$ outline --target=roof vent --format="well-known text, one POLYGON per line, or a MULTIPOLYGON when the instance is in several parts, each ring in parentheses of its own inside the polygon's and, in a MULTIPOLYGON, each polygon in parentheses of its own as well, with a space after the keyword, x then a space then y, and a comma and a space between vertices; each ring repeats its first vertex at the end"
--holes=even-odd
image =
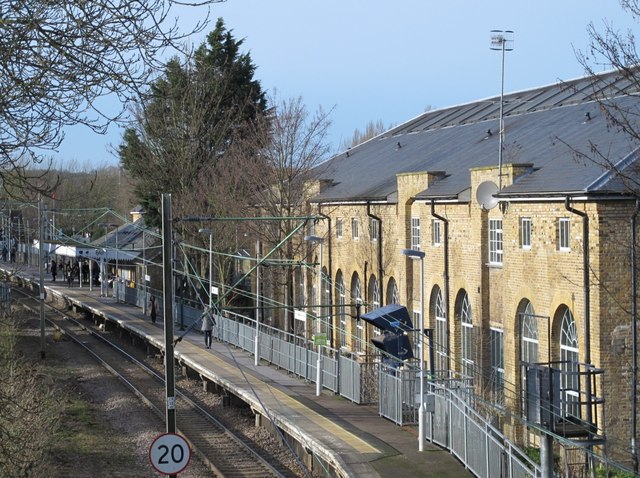
POLYGON ((492 129, 488 129, 486 133, 488 135, 484 138, 486 139, 492 136, 493 134, 491 130, 492 129))
POLYGON ((401 149, 402 147, 401 143, 398 141, 397 144, 397 149, 401 149))
POLYGON ((585 117, 585 121, 584 121, 585 123, 591 120, 592 119, 590 115, 590 112, 586 112, 584 116, 585 117))

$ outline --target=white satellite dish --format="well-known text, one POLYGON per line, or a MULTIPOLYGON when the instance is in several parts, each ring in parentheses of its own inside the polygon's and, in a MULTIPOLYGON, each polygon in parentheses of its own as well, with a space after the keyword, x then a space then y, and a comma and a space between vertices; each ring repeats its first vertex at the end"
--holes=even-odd
POLYGON ((485 181, 478 185, 476 192, 476 198, 481 207, 486 210, 490 210, 498 204, 499 199, 494 196, 498 191, 498 186, 491 181, 485 181))

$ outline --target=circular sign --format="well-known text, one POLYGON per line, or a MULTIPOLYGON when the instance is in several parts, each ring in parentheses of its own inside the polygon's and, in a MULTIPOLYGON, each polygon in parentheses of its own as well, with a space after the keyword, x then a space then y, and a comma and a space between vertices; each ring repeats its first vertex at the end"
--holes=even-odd
POLYGON ((168 433, 157 436, 150 447, 149 454, 150 462, 157 471, 166 475, 171 475, 179 473, 185 469, 190 460, 191 451, 187 442, 182 436, 172 433, 168 433))

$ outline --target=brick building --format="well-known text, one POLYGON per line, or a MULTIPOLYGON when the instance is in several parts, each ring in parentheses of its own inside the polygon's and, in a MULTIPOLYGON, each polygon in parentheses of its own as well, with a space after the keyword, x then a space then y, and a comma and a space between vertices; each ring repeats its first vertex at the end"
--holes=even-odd
MULTIPOLYGON (((477 395, 493 402, 497 423, 518 440, 528 441, 533 428, 522 425, 527 384, 538 377, 525 364, 541 364, 557 372, 559 414, 587 425, 573 435, 558 428, 553 432, 575 439, 587 439, 626 459, 636 418, 631 395, 635 387, 633 364, 632 224, 636 215, 637 142, 612 124, 602 100, 638 114, 633 82, 613 73, 511 94, 504 96, 504 136, 500 139, 500 98, 492 98, 425 113, 327 161, 317 169, 319 193, 311 197, 312 213, 325 218, 314 225, 312 235, 322 239, 322 253, 309 243, 309 254, 320 264, 329 285, 322 286, 320 304, 332 303, 329 330, 334 347, 355 352, 370 351, 372 338, 381 332, 358 319, 360 313, 391 303, 405 304, 417 323, 424 303, 424 326, 433 329, 434 367, 439 378, 470 377, 477 395), (400 252, 405 248, 424 252, 423 265, 400 252)), ((308 275, 308 294, 318 296, 314 275, 308 275)), ((540 421, 529 412, 530 423, 540 421)))

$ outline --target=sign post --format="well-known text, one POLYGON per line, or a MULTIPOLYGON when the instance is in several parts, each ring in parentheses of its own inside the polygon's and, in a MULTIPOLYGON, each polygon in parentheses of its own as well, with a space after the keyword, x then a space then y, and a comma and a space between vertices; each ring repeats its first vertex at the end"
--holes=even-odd
POLYGON ((186 440, 180 435, 172 433, 165 433, 155 438, 150 447, 149 454, 149 459, 153 467, 160 473, 167 475, 175 475, 183 471, 187 466, 190 460, 191 454, 190 448, 186 440))

